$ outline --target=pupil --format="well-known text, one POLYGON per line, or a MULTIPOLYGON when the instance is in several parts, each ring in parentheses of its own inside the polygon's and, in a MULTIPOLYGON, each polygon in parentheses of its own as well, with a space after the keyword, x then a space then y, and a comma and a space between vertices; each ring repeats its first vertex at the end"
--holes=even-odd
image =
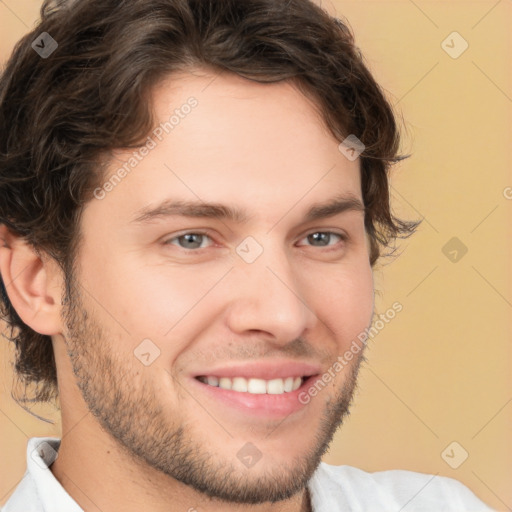
MULTIPOLYGON (((196 248, 201 245, 200 240, 199 238, 199 244, 196 239, 196 241, 194 241, 194 238, 201 237, 203 236, 200 234, 186 234, 188 235, 184 235, 180 238, 184 238, 186 241, 187 245, 188 245, 188 243, 196 244, 194 247, 196 248)), ((188 249, 190 246, 187 246, 188 249)))
POLYGON ((321 246, 322 245, 327 245, 329 240, 328 241, 328 237, 331 236, 327 233, 315 233, 310 235, 309 235, 312 239, 318 241, 322 242, 321 246))

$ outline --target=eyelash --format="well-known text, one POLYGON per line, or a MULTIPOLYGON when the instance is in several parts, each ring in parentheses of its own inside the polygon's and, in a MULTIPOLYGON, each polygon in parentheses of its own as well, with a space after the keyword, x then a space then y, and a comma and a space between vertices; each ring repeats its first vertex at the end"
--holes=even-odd
MULTIPOLYGON (((191 249, 184 248, 172 243, 171 242, 187 235, 200 235, 205 236, 209 238, 213 241, 213 239, 210 232, 201 230, 195 231, 190 231, 182 233, 171 238, 163 242, 164 245, 174 245, 183 251, 188 252, 200 252, 209 247, 206 247, 191 249)), ((331 231, 320 231, 311 231, 302 238, 307 238, 308 236, 320 233, 323 234, 329 234, 338 236, 342 242, 347 242, 348 236, 343 233, 339 233, 331 231)), ((323 247, 319 245, 319 248, 323 248, 329 251, 334 249, 338 244, 328 245, 323 247)))

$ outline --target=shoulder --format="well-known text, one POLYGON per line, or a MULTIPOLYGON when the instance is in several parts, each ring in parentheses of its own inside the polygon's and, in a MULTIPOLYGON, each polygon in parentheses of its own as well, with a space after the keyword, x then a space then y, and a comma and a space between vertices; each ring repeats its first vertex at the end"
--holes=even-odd
POLYGON ((77 512, 81 511, 80 507, 73 501, 54 476, 49 468, 57 456, 60 445, 60 439, 51 437, 35 437, 28 440, 26 453, 27 459, 27 471, 4 506, 0 511, 5 512, 38 512, 62 510, 69 512, 77 512))
POLYGON ((351 466, 333 466, 322 462, 310 481, 310 489, 315 510, 327 510, 332 511, 345 509, 362 511, 374 509, 379 506, 381 510, 425 511, 484 512, 493 511, 474 495, 472 491, 460 482, 452 478, 403 470, 393 470, 374 472, 367 472, 351 466))
POLYGON ((38 495, 35 483, 30 473, 27 471, 4 506, 0 510, 2 512, 17 512, 22 510, 25 512, 38 512, 42 511, 40 499, 38 495))

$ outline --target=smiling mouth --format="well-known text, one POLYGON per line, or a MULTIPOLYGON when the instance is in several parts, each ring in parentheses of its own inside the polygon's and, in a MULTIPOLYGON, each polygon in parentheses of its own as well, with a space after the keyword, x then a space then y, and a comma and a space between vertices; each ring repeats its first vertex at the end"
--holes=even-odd
POLYGON ((251 394, 268 394, 279 395, 295 391, 301 387, 304 382, 308 377, 296 376, 292 376, 284 378, 279 378, 267 380, 264 379, 237 377, 197 376, 196 379, 203 383, 213 387, 218 387, 222 389, 251 394))

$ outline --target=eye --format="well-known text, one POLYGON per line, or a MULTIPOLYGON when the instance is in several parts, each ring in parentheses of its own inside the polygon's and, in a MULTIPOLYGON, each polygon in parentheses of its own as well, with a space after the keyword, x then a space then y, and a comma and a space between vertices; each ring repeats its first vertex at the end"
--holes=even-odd
POLYGON ((200 249, 206 247, 201 244, 207 238, 212 240, 210 236, 205 232, 188 232, 171 238, 164 242, 164 244, 174 245, 178 245, 180 248, 193 250, 194 249, 200 249), (177 241, 177 243, 173 242, 177 241))
POLYGON ((303 239, 306 239, 314 244, 318 243, 318 245, 312 245, 318 247, 323 247, 336 245, 336 243, 332 244, 328 243, 334 240, 335 243, 337 240, 333 239, 333 235, 342 241, 347 241, 347 236, 343 234, 328 231, 324 232, 318 231, 320 232, 313 232, 308 235, 303 239))
MULTIPOLYGON (((211 236, 207 232, 197 231, 192 232, 187 232, 169 239, 164 242, 165 245, 177 245, 179 248, 187 250, 194 250, 206 248, 207 246, 202 243, 207 239, 212 240, 211 236)), ((301 240, 307 239, 314 247, 331 247, 337 245, 336 240, 336 236, 340 241, 345 241, 349 238, 345 234, 326 231, 324 232, 318 231, 309 234, 301 240)))

